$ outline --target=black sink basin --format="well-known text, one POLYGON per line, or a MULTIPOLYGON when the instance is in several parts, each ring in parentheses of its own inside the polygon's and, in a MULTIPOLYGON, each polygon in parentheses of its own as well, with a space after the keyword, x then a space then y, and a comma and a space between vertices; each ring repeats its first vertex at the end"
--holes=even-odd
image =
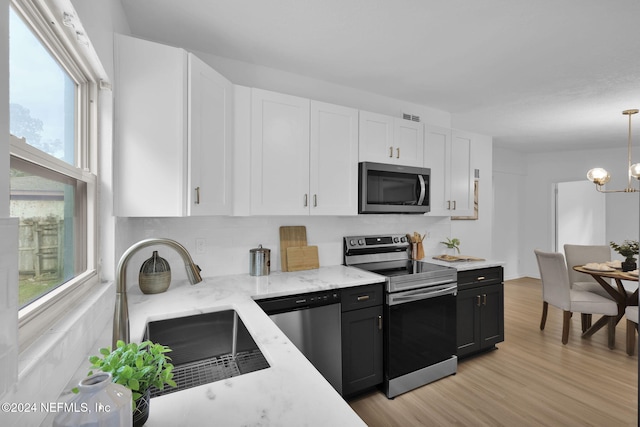
POLYGON ((153 397, 244 374, 267 368, 269 365, 235 310, 226 310, 183 317, 147 322, 144 339, 170 347, 173 351, 168 353, 174 366, 174 378, 178 387, 166 387, 162 390, 152 389, 151 396, 153 397))

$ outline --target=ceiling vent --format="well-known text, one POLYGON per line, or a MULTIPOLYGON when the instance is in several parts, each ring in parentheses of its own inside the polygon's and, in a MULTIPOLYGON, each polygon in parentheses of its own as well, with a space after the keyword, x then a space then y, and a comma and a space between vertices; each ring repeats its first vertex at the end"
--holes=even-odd
POLYGON ((418 116, 413 115, 405 113, 403 113, 403 119, 412 121, 416 122, 420 122, 420 117, 418 116))

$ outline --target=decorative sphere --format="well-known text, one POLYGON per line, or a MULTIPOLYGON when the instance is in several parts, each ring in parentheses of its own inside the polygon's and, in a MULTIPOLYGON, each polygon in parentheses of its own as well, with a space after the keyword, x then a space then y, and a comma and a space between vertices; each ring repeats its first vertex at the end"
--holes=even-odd
POLYGON ((594 168, 589 170, 587 174, 587 178, 592 182, 598 185, 603 185, 610 181, 610 175, 605 169, 601 168, 594 168))

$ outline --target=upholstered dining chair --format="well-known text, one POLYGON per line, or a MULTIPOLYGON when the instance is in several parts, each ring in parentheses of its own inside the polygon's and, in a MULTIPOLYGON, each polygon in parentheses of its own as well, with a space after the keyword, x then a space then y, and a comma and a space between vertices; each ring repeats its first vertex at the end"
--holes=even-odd
MULTIPOLYGON (((586 245, 564 244, 564 251, 572 290, 573 289, 593 292, 605 297, 613 299, 592 276, 573 270, 573 266, 580 266, 594 262, 603 263, 611 260, 611 248, 607 245, 586 245)), ((607 282, 611 279, 603 279, 607 282)))
POLYGON ((626 351, 629 356, 633 356, 635 352, 636 345, 635 344, 635 335, 638 328, 638 306, 627 306, 625 310, 625 315, 627 319, 627 324, 626 351))
POLYGON ((547 316, 548 306, 550 304, 562 310, 563 316, 562 344, 567 344, 571 317, 573 312, 589 314, 597 314, 609 316, 608 329, 608 346, 612 349, 615 345, 615 334, 616 318, 618 311, 615 301, 592 292, 574 289, 571 288, 565 259, 563 253, 545 252, 536 249, 534 250, 537 260, 543 288, 543 308, 540 329, 544 330, 547 316))
MULTIPOLYGON (((593 292, 606 298, 613 299, 609 293, 591 276, 574 270, 573 267, 587 264, 593 262, 605 262, 611 260, 611 248, 607 245, 586 245, 564 244, 564 250, 570 283, 572 289, 593 292)), ((583 313, 581 317, 582 331, 584 332, 591 326, 592 318, 591 314, 583 313)), ((610 279, 603 278, 603 280, 610 282, 610 279)))

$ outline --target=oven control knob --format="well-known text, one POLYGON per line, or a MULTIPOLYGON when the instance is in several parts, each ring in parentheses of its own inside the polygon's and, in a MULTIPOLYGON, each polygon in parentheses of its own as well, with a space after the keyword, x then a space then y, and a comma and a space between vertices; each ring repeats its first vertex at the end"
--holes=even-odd
POLYGON ((393 239, 394 243, 398 243, 399 242, 399 238, 398 237, 394 237, 393 239))
POLYGON ((401 237, 400 241, 403 243, 406 242, 406 237, 401 237))
POLYGON ((349 241, 349 243, 351 246, 355 246, 356 245, 356 241, 352 239, 349 241))
POLYGON ((363 239, 359 239, 358 242, 359 245, 364 245, 364 241, 363 239))

